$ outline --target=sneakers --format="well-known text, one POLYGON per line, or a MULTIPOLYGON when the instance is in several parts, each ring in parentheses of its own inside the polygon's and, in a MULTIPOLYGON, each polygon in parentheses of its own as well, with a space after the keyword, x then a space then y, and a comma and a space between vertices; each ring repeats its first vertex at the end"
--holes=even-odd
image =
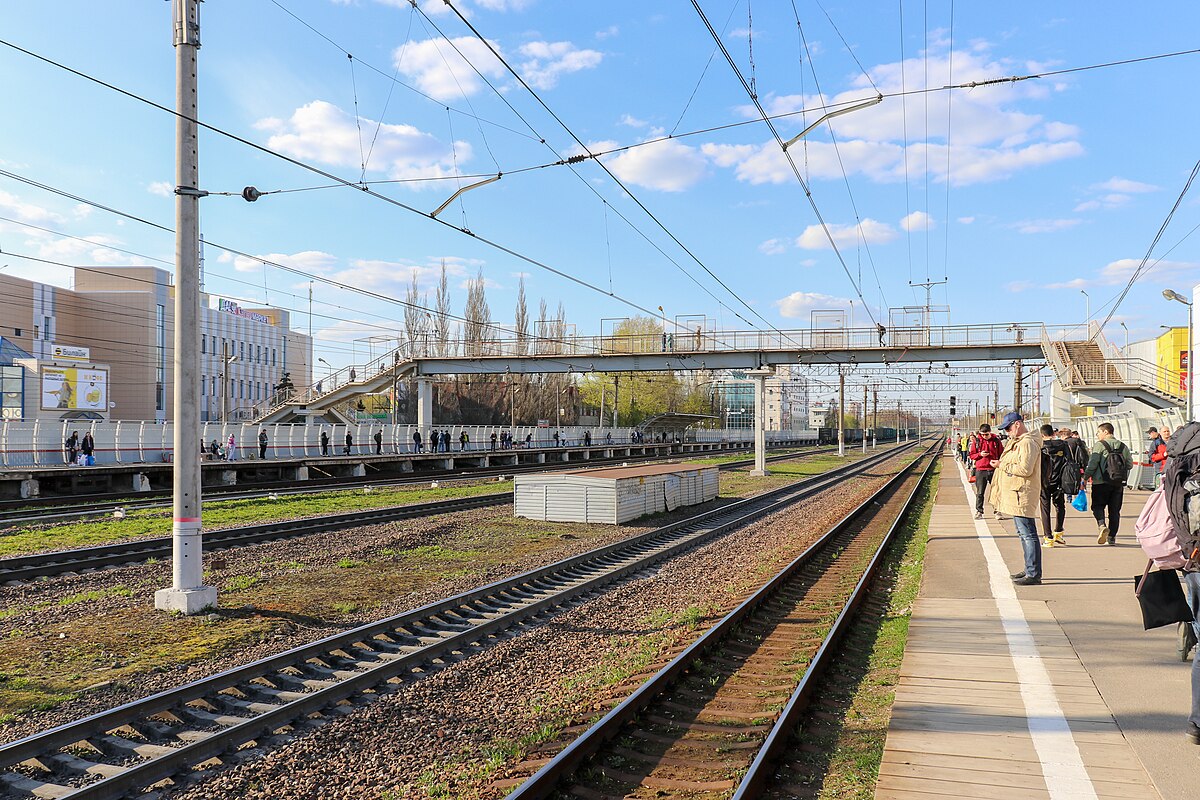
POLYGON ((974 515, 974 519, 979 520, 983 519, 984 517, 983 513, 980 511, 976 511, 974 515))
POLYGON ((1032 586, 1041 585, 1042 582, 1040 578, 1035 578, 1027 576, 1022 576, 1022 577, 1014 580, 1013 583, 1019 586, 1032 586))
POLYGON ((1007 517, 1001 513, 997 511, 994 515, 994 518, 1001 521, 1007 519, 1007 517))
POLYGON ((1195 745, 1200 745, 1200 727, 1198 727, 1193 723, 1189 722, 1186 734, 1191 743, 1195 745))
POLYGON ((1048 548, 1054 547, 1056 543, 1055 539, 1050 537, 1042 538, 1041 546, 1048 548))
POLYGON ((1105 543, 1109 546, 1115 546, 1116 542, 1115 536, 1110 535, 1105 543))
POLYGON ((1053 539, 1056 544, 1061 545, 1066 545, 1065 536, 1062 531, 1054 532, 1053 539))
POLYGON ((1014 581, 1024 578, 1026 576, 1026 572, 1023 570, 1012 574, 1011 577, 1014 581))
POLYGON ((1109 530, 1108 525, 1100 524, 1098 528, 1097 544, 1105 545, 1109 537, 1109 530))

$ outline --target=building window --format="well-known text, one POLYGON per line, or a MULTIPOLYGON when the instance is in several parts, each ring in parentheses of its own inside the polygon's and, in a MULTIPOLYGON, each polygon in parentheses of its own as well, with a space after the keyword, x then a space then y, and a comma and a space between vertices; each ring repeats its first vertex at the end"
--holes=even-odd
POLYGON ((217 353, 216 340, 216 336, 212 334, 211 341, 212 348, 212 352, 215 356, 217 353))
POLYGON ((261 346, 256 345, 256 352, 255 363, 261 363, 262 350, 261 346))
POLYGON ((155 399, 156 397, 156 411, 165 411, 165 307, 159 303, 156 307, 156 346, 157 354, 155 399))
POLYGON ((206 343, 207 345, 207 337, 200 335, 201 343, 201 350, 202 354, 206 354, 207 350, 206 343))
MULTIPOLYGON (((271 365, 272 367, 276 366, 276 350, 272 347, 271 354, 271 365)), ((19 331, 18 334, 19 336, 19 331)))
POLYGON ((0 367, 0 418, 18 420, 23 419, 24 385, 24 368, 15 366, 0 367))
POLYGON ((239 359, 244 362, 245 358, 245 342, 239 340, 239 359))
POLYGON ((206 380, 206 376, 202 375, 200 385, 201 396, 205 396, 206 390, 205 386, 206 380))
POLYGON ((20 328, 14 328, 14 336, 19 337, 23 335, 22 329, 20 328))

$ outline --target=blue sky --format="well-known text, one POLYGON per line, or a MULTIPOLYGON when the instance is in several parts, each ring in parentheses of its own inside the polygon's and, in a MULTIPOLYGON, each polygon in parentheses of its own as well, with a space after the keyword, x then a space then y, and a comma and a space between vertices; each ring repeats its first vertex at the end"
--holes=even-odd
MULTIPOLYGON (((843 269, 790 167, 690 3, 463 0, 457 6, 547 104, 543 108, 439 0, 416 10, 402 0, 213 0, 203 5, 200 116, 210 124, 352 181, 407 180, 374 187, 381 193, 428 213, 475 176, 506 174, 448 207, 440 218, 667 316, 704 313, 723 327, 808 328, 811 309, 855 306, 855 321, 867 325, 855 283, 876 317, 924 298, 909 281, 949 278, 933 295, 957 323, 1042 320, 1055 325, 1083 320, 1086 290, 1099 317, 1146 251, 1199 155, 1193 85, 1200 59, 1194 55, 954 91, 895 96, 837 119, 818 129, 789 149, 839 247, 843 269), (603 157, 604 163, 666 228, 733 291, 721 287, 593 162, 520 171, 583 152, 552 112, 594 152, 671 135, 675 137, 603 157)), ((1191 2, 1054 4, 956 2, 945 2, 861 3, 803 0, 792 2, 700 3, 769 114, 810 110, 775 121, 784 139, 818 118, 818 106, 910 90, 1071 68, 1194 48, 1200 8, 1191 2)), ((449 267, 455 309, 461 311, 465 280, 483 269, 494 319, 510 323, 518 278, 524 273, 531 305, 562 302, 581 334, 636 310, 413 213, 345 187, 268 195, 255 203, 218 195, 202 201, 204 234, 212 241, 382 294, 401 298, 412 275, 430 292, 443 259, 449 267)), ((1 46, 0 168, 165 225, 172 223, 173 123, 171 116, 1 46)), ((8 3, 0 7, 1 38, 168 106, 174 103, 170 2, 8 3)), ((75 264, 171 261, 172 236, 0 176, 0 216, 89 240, 66 239, 11 222, 0 222, 0 249, 75 264)), ((1183 239, 1200 220, 1200 202, 1189 194, 1154 254, 1165 259, 1130 292, 1112 326, 1124 320, 1137 339, 1184 320, 1184 309, 1159 297, 1166 285, 1185 291, 1200 279, 1200 236, 1183 239)), ((210 132, 201 137, 201 185, 210 192, 309 188, 326 179, 210 132)), ((295 308, 294 326, 306 330, 307 280, 209 247, 205 288, 227 296, 295 308)), ((398 306, 317 284, 314 326, 327 359, 347 362, 352 339, 386 333, 402 315, 398 306)), ((64 284, 67 271, 5 255, 8 273, 64 284)))

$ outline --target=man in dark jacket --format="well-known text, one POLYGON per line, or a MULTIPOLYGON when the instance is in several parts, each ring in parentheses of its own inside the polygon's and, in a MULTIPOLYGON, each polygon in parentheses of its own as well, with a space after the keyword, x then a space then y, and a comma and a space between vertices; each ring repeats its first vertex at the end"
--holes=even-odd
POLYGON ((382 455, 382 440, 383 438, 381 430, 377 430, 373 437, 375 444, 375 451, 376 455, 382 455))
POLYGON ((975 467, 976 508, 975 519, 983 519, 984 501, 987 495, 988 487, 994 473, 994 465, 1000 458, 1003 448, 999 438, 994 435, 989 424, 985 423, 980 426, 979 435, 973 437, 969 454, 970 462, 975 467))
POLYGON ((268 436, 264 427, 258 435, 259 455, 260 460, 265 460, 268 447, 268 436))
POLYGON ((1063 488, 1063 474, 1071 455, 1065 442, 1057 438, 1053 425, 1042 425, 1041 431, 1043 436, 1041 483, 1041 522, 1044 547, 1052 547, 1058 544, 1065 544, 1063 529, 1065 518, 1065 498, 1063 488), (1051 525, 1051 505, 1054 506, 1055 515, 1053 529, 1051 525))
POLYGON ((1133 463, 1132 455, 1127 445, 1115 438, 1113 425, 1106 422, 1098 425, 1098 442, 1088 461, 1084 476, 1092 480, 1092 511, 1098 527, 1097 544, 1115 545, 1120 522, 1120 515, 1125 487, 1124 478, 1111 475, 1108 464, 1110 454, 1114 454, 1124 462, 1126 476, 1133 463), (1105 518, 1107 510, 1107 524, 1105 518))
POLYGON ((322 456, 329 456, 329 448, 330 440, 327 432, 322 429, 320 436, 320 444, 322 456))

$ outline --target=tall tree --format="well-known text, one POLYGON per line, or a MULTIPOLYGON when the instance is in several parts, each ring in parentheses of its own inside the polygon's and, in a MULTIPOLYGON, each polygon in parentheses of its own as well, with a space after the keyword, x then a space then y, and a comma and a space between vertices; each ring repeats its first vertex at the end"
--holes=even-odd
POLYGON ((418 290, 417 275, 414 269, 411 278, 411 282, 407 289, 405 297, 404 322, 405 333, 407 337, 410 354, 420 354, 422 343, 422 337, 426 330, 426 313, 421 307, 421 300, 418 290))
POLYGON ((484 279, 481 268, 476 277, 468 283, 468 293, 464 313, 465 320, 463 334, 464 345, 466 349, 466 355, 481 355, 485 353, 486 341, 490 336, 491 322, 490 309, 486 299, 484 279))
POLYGON ((442 258, 439 283, 436 294, 436 306, 433 319, 433 334, 435 341, 438 355, 450 355, 450 317, 451 309, 445 260, 442 258))
POLYGON ((516 351, 518 355, 527 355, 529 350, 529 324, 524 283, 524 279, 522 276, 519 280, 515 314, 515 321, 516 351))

